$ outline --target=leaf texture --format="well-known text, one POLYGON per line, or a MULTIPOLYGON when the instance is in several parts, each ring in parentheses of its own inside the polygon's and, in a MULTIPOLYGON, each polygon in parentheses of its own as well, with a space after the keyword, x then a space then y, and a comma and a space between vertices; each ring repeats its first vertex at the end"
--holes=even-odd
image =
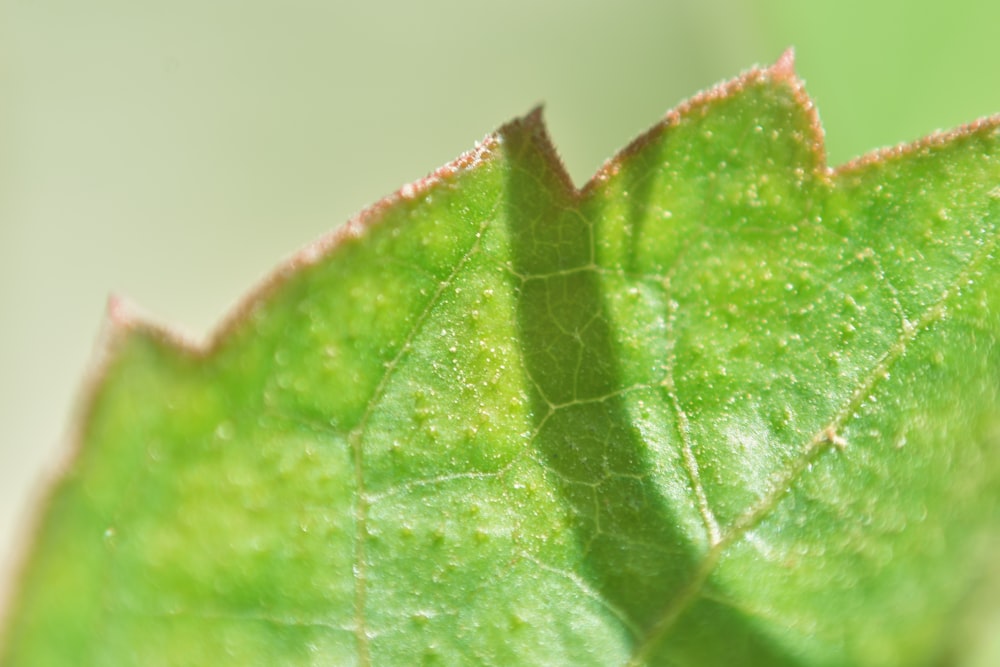
POLYGON ((1000 262, 1000 122, 993 118, 831 170, 826 165, 818 120, 787 56, 687 101, 611 161, 581 190, 573 186, 555 154, 538 111, 506 125, 461 159, 377 205, 287 263, 246 301, 205 347, 186 344, 112 303, 106 357, 81 422, 77 456, 49 500, 7 621, 2 664, 328 664, 863 665, 960 663, 959 622, 997 549, 1000 490, 1000 262))

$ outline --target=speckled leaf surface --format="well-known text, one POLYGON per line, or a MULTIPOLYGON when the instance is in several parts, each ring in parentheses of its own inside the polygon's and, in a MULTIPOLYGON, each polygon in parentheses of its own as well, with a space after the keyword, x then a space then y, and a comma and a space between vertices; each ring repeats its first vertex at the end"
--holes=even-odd
POLYGON ((831 170, 826 165, 817 118, 787 57, 690 100, 607 164, 581 191, 568 182, 536 113, 506 125, 456 162, 382 202, 290 261, 250 297, 204 348, 183 343, 113 303, 103 364, 88 398, 76 455, 47 504, 5 622, 2 665, 403 665, 420 664, 711 665, 972 664, 982 649, 997 604, 976 592, 996 589, 1000 506, 1000 261, 1000 125, 995 118, 831 170))

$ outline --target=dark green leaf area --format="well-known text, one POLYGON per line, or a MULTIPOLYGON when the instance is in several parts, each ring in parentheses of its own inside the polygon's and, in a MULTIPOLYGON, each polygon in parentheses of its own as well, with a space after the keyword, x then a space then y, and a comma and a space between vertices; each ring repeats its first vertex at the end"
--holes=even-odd
POLYGON ((6 631, 2 665, 303 664, 932 665, 963 654, 954 634, 997 545, 1000 490, 1000 262, 1000 137, 993 121, 830 172, 812 108, 786 63, 695 97, 630 146, 581 191, 570 185, 536 113, 510 123, 461 160, 374 208, 289 264, 251 299, 208 350, 190 351, 151 327, 130 325, 112 331, 107 367, 89 404, 77 457, 52 497, 6 631))

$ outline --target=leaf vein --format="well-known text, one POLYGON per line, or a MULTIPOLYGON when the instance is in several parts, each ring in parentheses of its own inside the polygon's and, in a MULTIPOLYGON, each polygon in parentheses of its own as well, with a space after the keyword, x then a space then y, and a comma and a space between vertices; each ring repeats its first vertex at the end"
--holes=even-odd
POLYGON ((371 664, 369 637, 365 616, 366 594, 365 540, 367 532, 367 514, 370 501, 365 490, 363 444, 368 423, 378 403, 385 393, 391 380, 405 356, 409 353, 413 341, 425 324, 447 290, 481 247, 482 236, 492 223, 500 203, 499 199, 492 213, 482 221, 472 244, 459 260, 447 278, 441 282, 417 317, 395 355, 385 366, 382 376, 357 424, 347 436, 353 460, 354 475, 357 498, 354 511, 355 526, 353 575, 354 579, 355 637, 358 650, 359 665, 367 667, 371 664))
POLYGON ((812 436, 801 449, 801 454, 784 470, 775 475, 767 491, 736 520, 717 543, 709 550, 687 585, 666 606, 657 621, 638 645, 627 665, 633 667, 644 664, 673 627, 678 619, 702 593, 703 588, 725 550, 758 524, 776 507, 780 500, 793 486, 810 464, 831 447, 842 449, 847 444, 838 433, 882 379, 886 378, 892 365, 902 358, 910 344, 920 334, 928 330, 945 315, 947 303, 993 253, 1000 239, 1000 230, 994 228, 963 269, 910 327, 904 317, 898 337, 883 353, 873 368, 861 380, 857 387, 829 422, 812 436))

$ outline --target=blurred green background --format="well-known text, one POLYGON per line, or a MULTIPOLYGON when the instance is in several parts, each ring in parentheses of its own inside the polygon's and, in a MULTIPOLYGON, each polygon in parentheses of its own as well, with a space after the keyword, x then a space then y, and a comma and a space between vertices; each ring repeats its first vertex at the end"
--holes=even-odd
POLYGON ((0 548, 0 596, 30 523, 29 511, 68 452, 65 434, 96 341, 109 291, 124 295, 157 318, 198 337, 209 331, 236 299, 282 258, 391 191, 454 158, 495 127, 544 101, 551 132, 577 182, 683 98, 758 63, 770 64, 790 44, 797 48, 797 68, 821 111, 832 163, 1000 111, 1000 2, 702 0, 698 2, 554 1, 368 3, 363 6, 304 0, 176 0, 154 3, 132 0, 0 0, 0 548))

